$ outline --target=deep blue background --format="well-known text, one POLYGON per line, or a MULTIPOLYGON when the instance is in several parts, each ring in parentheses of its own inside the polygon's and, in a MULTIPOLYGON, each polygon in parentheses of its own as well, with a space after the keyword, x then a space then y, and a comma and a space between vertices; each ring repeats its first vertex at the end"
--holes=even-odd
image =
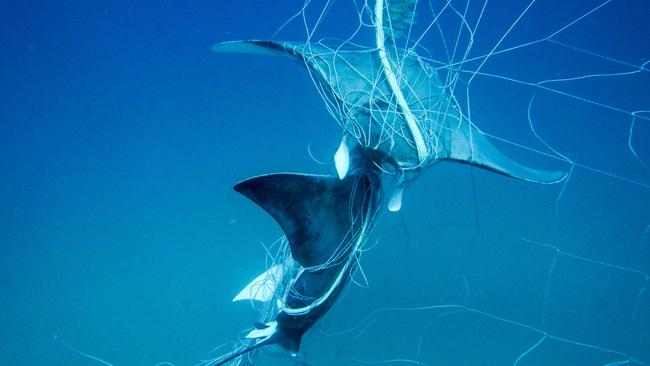
MULTIPOLYGON (((91 365, 52 339, 56 335, 83 350, 117 365, 151 365, 168 359, 178 365, 193 364, 215 346, 234 338, 255 319, 246 305, 231 305, 230 298, 265 266, 262 242, 270 243, 281 233, 270 219, 230 189, 235 182, 251 176, 276 171, 331 172, 333 166, 316 164, 308 155, 308 144, 317 159, 329 162, 341 130, 326 112, 306 72, 297 65, 280 59, 212 54, 209 46, 218 41, 269 37, 302 6, 300 1, 226 1, 176 2, 19 1, 2 3, 0 26, 0 365, 91 365)), ((558 206, 554 204, 561 187, 537 187, 474 170, 475 199, 468 167, 441 165, 421 179, 405 197, 404 225, 400 216, 387 217, 380 232, 388 232, 367 261, 371 290, 355 288, 330 315, 332 323, 350 325, 380 306, 466 302, 474 308, 540 327, 542 312, 553 334, 629 353, 648 364, 649 297, 641 289, 649 269, 650 238, 642 233, 650 221, 648 173, 631 155, 627 145, 630 116, 591 108, 586 103, 549 95, 534 106, 536 129, 556 148, 582 164, 642 183, 631 183, 578 167, 558 206), (509 244, 510 235, 554 243, 566 252, 641 271, 635 274, 561 257, 556 263, 557 276, 547 280, 554 252, 529 250, 520 240, 509 244), (475 203, 483 231, 472 241, 475 203), (539 308, 545 291, 554 300, 539 308), (469 283, 469 298, 461 282, 463 274, 469 283), (636 305, 640 315, 630 319, 636 305)), ((649 60, 648 1, 618 1, 563 36, 565 42, 636 65, 649 60)), ((489 353, 507 355, 491 364, 509 363, 537 340, 493 329, 470 316, 446 328, 430 331, 439 338, 426 343, 444 350, 429 359, 474 366, 489 353), (486 340, 482 343, 466 341, 473 336, 486 340)), ((489 133, 543 150, 525 119, 531 90, 502 89, 478 78, 473 93, 473 115, 489 133)), ((539 48, 489 62, 483 70, 520 79, 540 80, 586 73, 632 70, 596 57, 575 53, 575 62, 561 62, 553 56, 557 48, 539 48)), ((592 97, 627 110, 650 109, 647 71, 624 78, 603 77, 565 86, 569 92, 592 97)), ((540 2, 505 43, 511 45, 536 38, 597 5, 540 2)), ((369 329, 368 340, 383 340, 404 351, 384 358, 409 358, 427 319, 413 325, 387 315, 385 328, 369 329)), ((477 37, 476 56, 488 52, 524 4, 491 2, 477 37)), ((351 5, 338 0, 319 34, 341 36, 355 25, 351 5)), ((648 119, 637 121, 634 147, 647 164, 650 159, 648 119)), ((579 347, 549 351, 570 364, 599 364, 570 352, 587 352, 579 347)), ((374 360, 376 343, 364 344, 342 355, 374 360)), ((292 23, 279 37, 293 41, 305 40, 300 24, 292 23)), ((334 357, 336 350, 319 354, 310 342, 313 359, 334 357)))

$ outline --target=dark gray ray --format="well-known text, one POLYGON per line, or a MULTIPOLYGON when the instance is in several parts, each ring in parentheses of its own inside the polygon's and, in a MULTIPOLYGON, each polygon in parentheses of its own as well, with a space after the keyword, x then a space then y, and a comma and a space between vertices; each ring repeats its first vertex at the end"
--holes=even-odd
POLYGON ((237 41, 220 43, 213 46, 214 52, 232 52, 286 56, 307 66, 314 75, 325 93, 341 114, 340 118, 347 132, 355 136, 359 136, 359 129, 371 131, 364 138, 362 145, 372 147, 387 154, 403 168, 424 168, 444 159, 476 165, 511 177, 538 183, 555 183, 566 177, 564 172, 533 169, 519 164, 503 154, 488 141, 485 135, 460 116, 453 106, 450 95, 439 79, 436 71, 415 54, 405 57, 399 70, 403 82, 402 90, 410 108, 418 121, 418 125, 427 143, 428 157, 426 161, 420 162, 404 119, 395 107, 391 90, 381 71, 381 63, 376 51, 371 49, 344 50, 309 44, 265 41, 237 41))
POLYGON ((234 188, 267 211, 279 223, 288 239, 293 258, 305 269, 290 281, 288 291, 282 296, 283 302, 273 320, 265 323, 256 323, 256 328, 245 337, 256 341, 224 356, 212 366, 222 365, 260 347, 277 344, 294 355, 298 353, 302 337, 333 305, 345 286, 354 268, 359 243, 363 242, 368 227, 372 225, 373 215, 377 208, 381 195, 379 191, 379 173, 376 166, 367 161, 366 155, 362 155, 354 173, 343 179, 333 176, 282 173, 265 175, 248 179, 238 184, 234 188), (327 267, 309 268, 326 263, 327 267))

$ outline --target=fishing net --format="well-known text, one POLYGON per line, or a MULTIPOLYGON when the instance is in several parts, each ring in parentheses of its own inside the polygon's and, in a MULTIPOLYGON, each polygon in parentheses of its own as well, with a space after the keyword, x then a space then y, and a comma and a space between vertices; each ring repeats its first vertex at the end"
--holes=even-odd
MULTIPOLYGON (((650 258, 650 187, 648 169, 650 154, 650 54, 647 4, 621 1, 517 1, 497 2, 389 0, 306 2, 280 29, 273 39, 301 32, 305 43, 285 44, 281 53, 297 56, 305 63, 331 115, 357 143, 390 153, 401 169, 421 171, 449 155, 451 134, 461 134, 471 148, 475 135, 488 141, 503 153, 530 166, 564 172, 557 184, 543 185, 510 179, 470 165, 439 164, 427 171, 407 190, 401 212, 385 215, 363 254, 352 285, 332 310, 304 340, 302 353, 309 364, 474 365, 650 365, 650 296, 648 281, 650 258)), ((259 356, 259 364, 289 361, 259 356)))

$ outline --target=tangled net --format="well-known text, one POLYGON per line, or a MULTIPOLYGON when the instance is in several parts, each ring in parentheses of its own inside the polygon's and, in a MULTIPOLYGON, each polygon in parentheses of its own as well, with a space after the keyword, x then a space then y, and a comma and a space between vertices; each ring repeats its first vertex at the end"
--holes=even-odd
MULTIPOLYGON (((572 4, 560 1, 493 2, 396 0, 377 3, 376 1, 308 1, 282 26, 274 38, 303 33, 305 43, 294 45, 311 67, 312 78, 334 120, 360 144, 389 152, 402 170, 424 170, 449 154, 445 134, 475 130, 501 149, 528 162, 568 172, 562 183, 546 186, 511 180, 470 167, 439 165, 414 184, 402 212, 384 218, 387 229, 376 231, 378 244, 364 249, 353 286, 303 344, 309 364, 474 365, 650 365, 650 294, 648 290, 650 259, 650 188, 648 167, 650 132, 650 48, 645 42, 650 30, 642 14, 648 10, 623 1, 589 1, 572 4), (335 85, 331 91, 324 87, 323 80, 335 85), (377 48, 383 48, 386 57, 377 56, 377 48), (395 81, 403 99, 395 93, 395 81)), ((289 257, 284 240, 277 255, 269 256, 278 263, 289 257)), ((287 359, 257 357, 256 364, 286 363, 287 359)), ((260 310, 272 314, 274 305, 260 310)))

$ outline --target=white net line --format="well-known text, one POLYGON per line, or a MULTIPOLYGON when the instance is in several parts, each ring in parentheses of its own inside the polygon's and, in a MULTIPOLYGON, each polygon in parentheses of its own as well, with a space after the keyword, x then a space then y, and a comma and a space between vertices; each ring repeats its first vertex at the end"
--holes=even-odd
MULTIPOLYGON (((562 213, 561 207, 568 191, 583 183, 585 171, 601 177, 597 180, 615 180, 619 189, 639 191, 638 199, 650 204, 647 159, 642 153, 644 132, 650 117, 648 100, 638 106, 616 104, 575 90, 585 82, 602 82, 605 88, 614 80, 647 80, 650 61, 637 62, 618 56, 604 54, 563 39, 565 35, 582 34, 576 29, 590 21, 598 23, 606 15, 626 6, 625 2, 610 0, 586 4, 540 34, 521 41, 512 39, 544 4, 535 0, 510 6, 515 8, 488 38, 479 51, 474 48, 494 17, 495 2, 395 0, 386 4, 384 25, 388 51, 401 88, 409 97, 408 102, 426 139, 430 160, 439 156, 441 134, 447 129, 459 129, 464 122, 471 125, 493 140, 546 159, 558 160, 568 165, 568 175, 558 188, 554 200, 554 223, 562 213), (548 98, 560 98, 565 101, 620 116, 613 123, 624 121, 626 133, 625 148, 637 164, 633 175, 624 174, 605 166, 583 161, 584 152, 567 151, 550 140, 548 133, 537 131, 544 126, 536 110, 548 98), (525 87, 529 97, 523 105, 523 120, 532 138, 522 141, 503 136, 502 131, 484 124, 485 117, 475 111, 475 88, 486 81, 525 87), (515 76, 493 71, 492 64, 498 64, 503 56, 533 53, 537 47, 552 47, 560 57, 575 54, 599 64, 600 70, 567 69, 566 74, 552 77, 515 76), (425 71, 425 78, 440 79, 441 90, 434 102, 421 98, 409 69, 415 65, 425 71), (573 177, 580 172, 577 183, 573 177)), ((325 60, 344 60, 342 64, 347 70, 337 69, 337 61, 329 62, 331 80, 338 78, 342 72, 350 72, 372 87, 334 89, 334 96, 323 82, 323 75, 310 74, 331 115, 363 145, 379 148, 384 144, 394 145, 397 138, 403 140, 412 151, 416 144, 402 120, 403 115, 393 93, 386 89, 384 73, 359 70, 345 60, 349 55, 375 52, 372 36, 375 29, 374 1, 366 0, 344 5, 355 11, 356 24, 342 37, 340 32, 332 36, 330 24, 340 21, 334 13, 343 1, 307 2, 278 32, 276 38, 281 39, 282 33, 293 24, 299 23, 304 32, 309 65, 322 65, 325 60), (368 116, 377 123, 359 120, 359 115, 368 116), (360 102, 359 94, 368 97, 360 102)), ((646 263, 642 260, 638 266, 619 264, 625 261, 571 251, 561 239, 535 240, 523 234, 510 235, 520 244, 550 250, 553 254, 547 259, 541 321, 537 326, 479 309, 481 304, 471 306, 465 303, 378 309, 352 328, 339 332, 324 332, 331 336, 354 333, 357 339, 382 313, 444 310, 422 329, 423 333, 437 320, 450 314, 469 312, 536 333, 538 337, 523 350, 514 354, 512 365, 523 365, 539 349, 552 341, 604 353, 614 358, 607 365, 650 364, 650 359, 636 357, 635 352, 555 333, 547 323, 552 316, 547 309, 550 293, 555 291, 558 262, 575 261, 630 275, 637 288, 630 316, 634 324, 643 308, 649 280, 646 263)), ((419 349, 415 358, 402 357, 372 361, 351 356, 344 357, 349 363, 398 364, 432 364, 436 361, 421 360, 419 349)), ((648 218, 640 218, 646 222, 638 237, 637 252, 631 255, 646 256, 650 226, 648 218)), ((484 231, 501 230, 481 223, 477 211, 476 228, 484 231)), ((464 277, 464 286, 469 295, 470 286, 464 277)))
MULTIPOLYGON (((611 0, 599 4, 546 35, 535 40, 502 48, 498 48, 537 1, 530 1, 488 53, 476 56, 470 54, 476 33, 487 2, 480 3, 481 13, 473 26, 465 18, 471 3, 466 4, 464 12, 457 10, 450 1, 442 2, 441 10, 435 11, 432 2, 427 2, 432 20, 417 38, 414 29, 410 26, 405 40, 391 40, 396 73, 400 78, 401 88, 408 90, 421 80, 406 79, 406 73, 415 54, 425 69, 431 66, 445 75, 441 99, 432 108, 428 102, 420 99, 418 94, 412 93, 409 105, 418 113, 420 128, 428 131, 427 136, 434 152, 441 130, 450 127, 439 118, 451 118, 457 121, 457 126, 464 122, 477 126, 471 118, 470 100, 468 95, 462 107, 458 97, 466 94, 477 76, 503 80, 547 92, 556 93, 565 97, 628 115, 633 120, 630 129, 630 150, 640 163, 644 164, 635 152, 631 137, 637 120, 648 121, 647 110, 629 110, 562 90, 552 86, 586 79, 622 76, 648 72, 648 62, 639 65, 606 56, 575 46, 570 45, 556 39, 580 22, 608 5, 611 0), (603 73, 591 73, 568 77, 530 81, 482 71, 483 66, 491 59, 499 55, 529 48, 543 43, 551 44, 614 63, 630 69, 626 71, 603 73), (431 33, 434 28, 439 28, 441 42, 447 59, 424 57, 430 51, 424 47, 425 36, 431 33), (458 18, 460 29, 450 43, 442 31, 439 19, 444 15, 458 18), (467 37, 464 50, 459 51, 462 37, 467 37), (470 66, 475 62, 481 62, 475 67, 470 66)), ((337 99, 322 89, 318 75, 311 74, 333 117, 345 128, 349 128, 364 145, 376 147, 397 135, 413 145, 409 133, 399 126, 400 111, 395 102, 393 94, 377 86, 368 92, 365 88, 351 91, 347 89, 335 90, 337 99), (352 112, 357 113, 362 109, 365 114, 372 114, 378 123, 366 123, 352 116, 352 112), (349 100, 349 94, 370 94, 369 103, 357 99, 349 100), (381 131, 375 139, 371 139, 373 127, 381 131), (379 110, 389 111, 382 116, 373 115, 379 110), (354 126, 345 126, 352 122, 354 126)), ((359 25, 347 39, 333 41, 327 38, 317 38, 317 33, 332 7, 332 1, 322 6, 314 25, 310 27, 306 9, 317 6, 308 1, 299 13, 305 26, 307 44, 306 49, 318 59, 324 56, 337 60, 338 54, 369 52, 374 50, 372 45, 360 46, 359 35, 373 29, 371 4, 367 2, 357 5, 359 25), (320 47, 314 51, 313 46, 320 47)), ((385 81, 382 72, 375 72, 372 79, 361 70, 355 70, 358 77, 373 85, 380 85, 385 81)), ((492 138, 521 147, 519 143, 488 134, 492 138)), ((401 3, 412 3, 418 10, 426 2, 404 1, 401 3)), ((337 77, 336 62, 331 62, 333 69, 329 71, 333 78, 337 77)), ((556 158, 567 161, 567 157, 556 152, 556 158)), ((599 170, 586 164, 580 165, 585 168, 599 170)), ((617 174, 611 174, 620 179, 627 179, 617 174)), ((314 59, 306 59, 307 63, 312 63, 314 59)))

